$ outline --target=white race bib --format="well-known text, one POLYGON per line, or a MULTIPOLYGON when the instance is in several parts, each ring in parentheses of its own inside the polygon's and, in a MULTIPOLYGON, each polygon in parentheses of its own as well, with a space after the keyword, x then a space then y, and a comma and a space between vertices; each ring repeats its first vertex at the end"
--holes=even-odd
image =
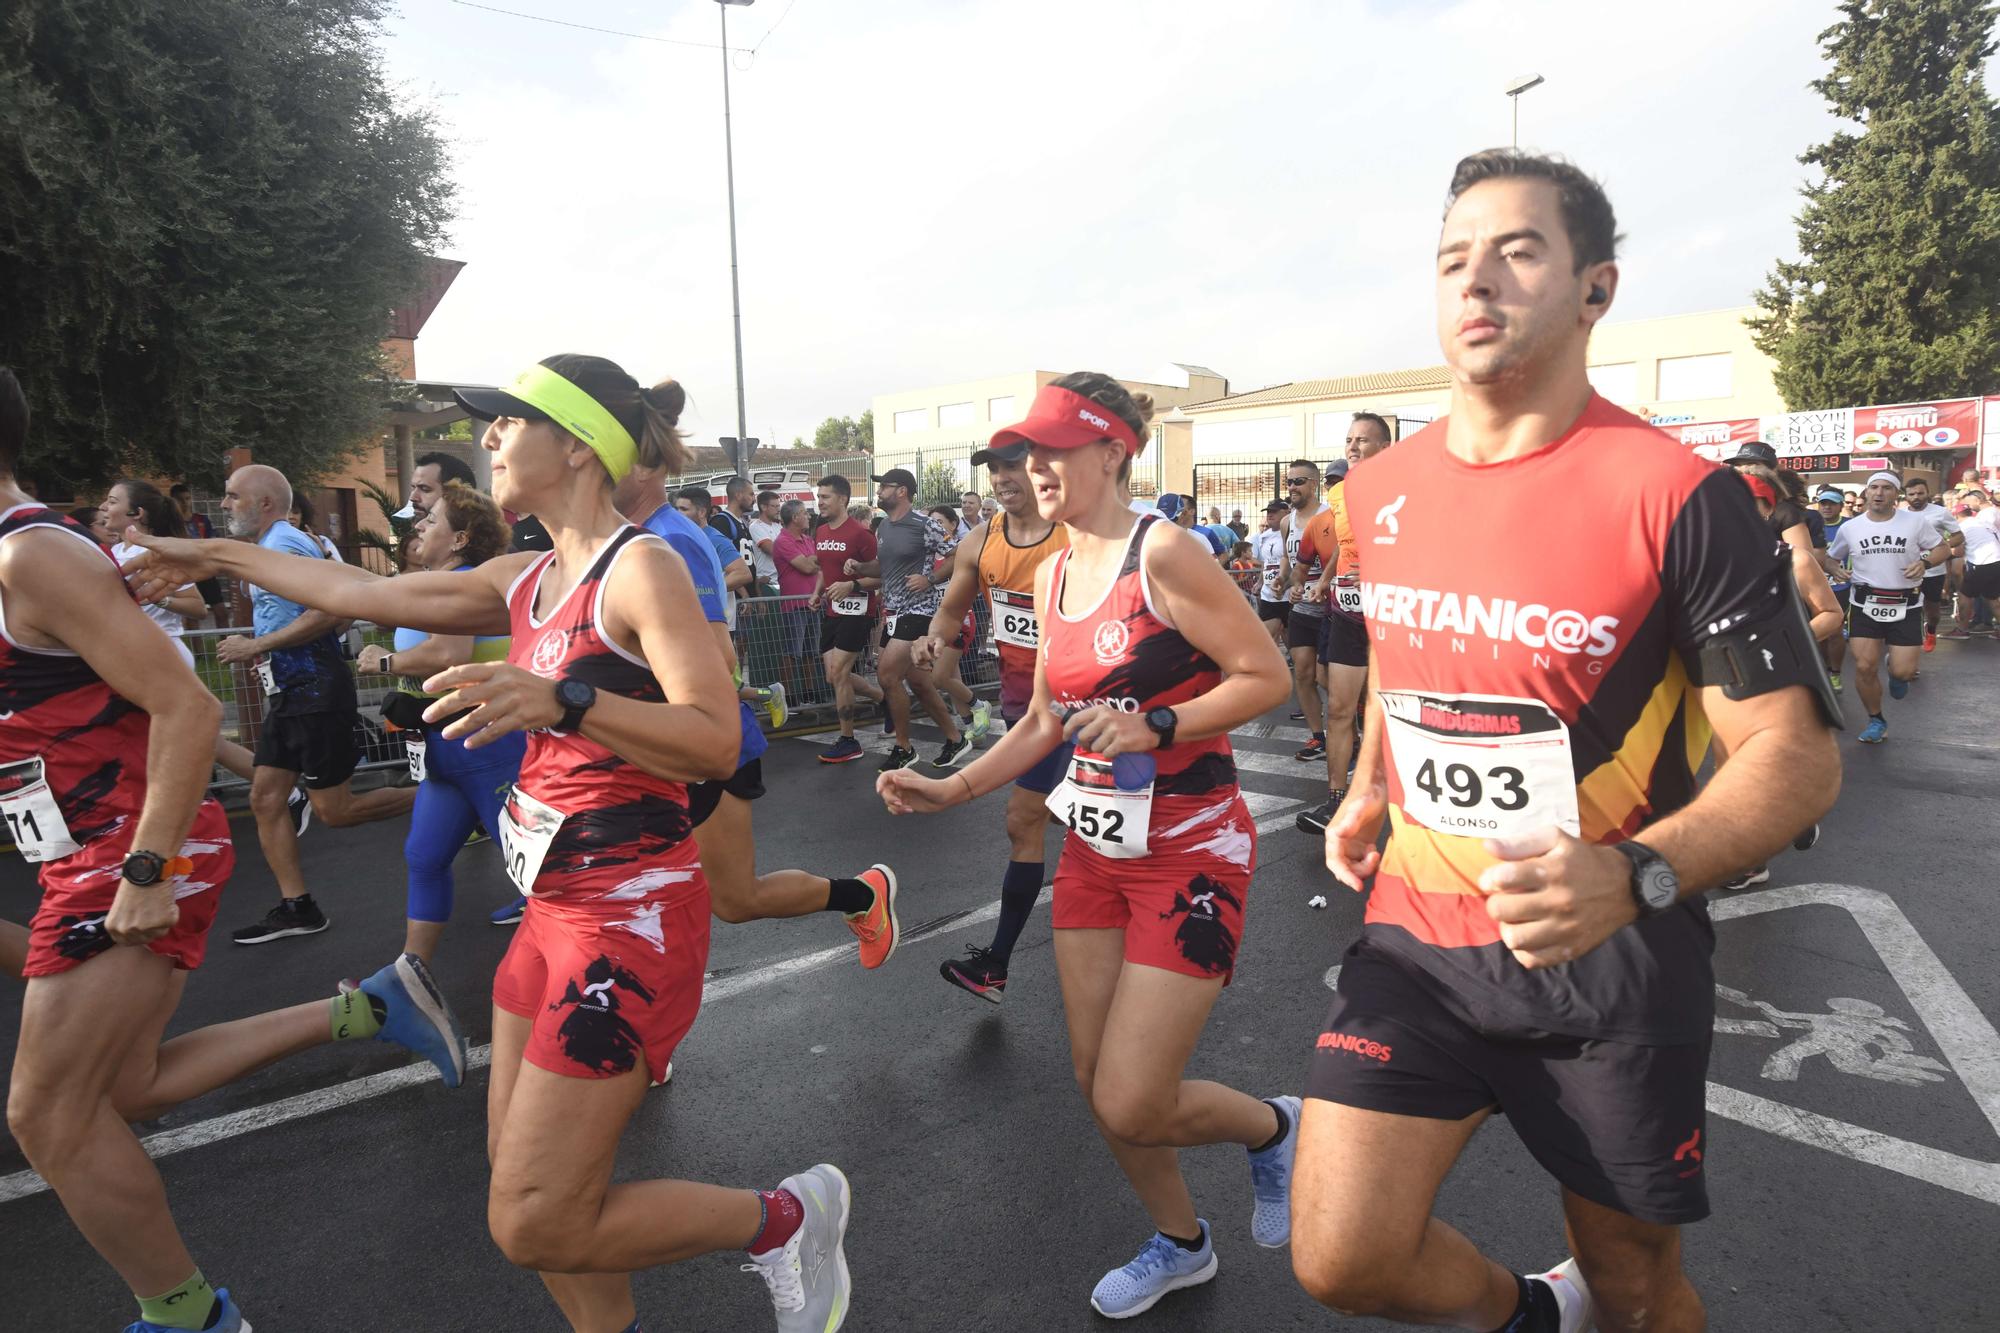
POLYGON ((1038 622, 1032 593, 1013 591, 996 587, 990 590, 993 632, 995 643, 1033 651, 1038 647, 1038 622))
POLYGON ((526 794, 516 784, 501 807, 498 823, 499 841, 508 875, 523 894, 531 895, 545 857, 565 818, 563 813, 526 794))
POLYGON ((270 658, 266 656, 256 659, 255 668, 262 691, 267 696, 276 696, 279 692, 270 658))
POLYGON ((427 741, 424 733, 411 731, 405 733, 405 743, 409 775, 412 782, 421 783, 427 779, 427 741))
POLYGON ((1865 614, 1875 621, 1892 624, 1900 622, 1911 610, 1908 601, 1899 595, 1890 598, 1875 594, 1865 596, 1862 605, 1865 614))
POLYGON ((1465 837, 1511 837, 1551 825, 1580 837, 1576 784, 1567 727, 1553 711, 1539 701, 1479 695, 1438 695, 1409 691, 1382 691, 1390 758, 1399 779, 1405 817, 1434 832, 1465 837))
POLYGON ((832 600, 831 606, 834 616, 851 617, 859 617, 866 616, 868 612, 868 596, 864 593, 856 593, 832 600))
POLYGON ((1338 576, 1334 582, 1335 604, 1340 611, 1357 619, 1363 616, 1362 594, 1358 575, 1351 574, 1344 576, 1338 576))
POLYGON ((37 864, 66 857, 80 850, 80 845, 74 841, 46 780, 43 759, 36 757, 0 767, 0 813, 17 848, 26 861, 37 864))
POLYGON ((1045 799, 1048 813, 1073 831, 1099 854, 1111 859, 1134 859, 1146 856, 1154 785, 1150 781, 1141 789, 1128 791, 1117 788, 1110 760, 1085 758, 1080 755, 1073 757, 1067 776, 1045 799))

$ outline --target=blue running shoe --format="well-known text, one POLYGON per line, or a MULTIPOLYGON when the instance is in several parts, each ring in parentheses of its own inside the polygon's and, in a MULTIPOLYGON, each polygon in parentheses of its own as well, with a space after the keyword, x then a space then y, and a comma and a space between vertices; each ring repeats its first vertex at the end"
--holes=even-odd
POLYGON ((420 957, 407 953, 360 983, 360 990, 385 1004, 386 1015, 375 1040, 399 1044, 429 1060, 438 1070, 447 1088, 458 1088, 462 1083, 467 1060, 467 1044, 449 1007, 420 957))
POLYGON ((1873 717, 1858 735, 1858 741, 1862 743, 1875 744, 1881 743, 1886 739, 1887 729, 1885 720, 1879 717, 1873 717))
POLYGON ((1289 1193, 1297 1144, 1302 1104, 1298 1096, 1281 1096, 1267 1101, 1286 1118, 1286 1134, 1277 1144, 1263 1151, 1249 1153, 1253 1194, 1252 1235, 1257 1245, 1268 1248, 1279 1248, 1288 1244, 1290 1235, 1289 1193))
MULTIPOLYGON (((209 1333, 253 1333, 251 1326, 243 1317, 242 1313, 233 1301, 227 1289, 218 1289, 214 1292, 220 1311, 216 1323, 211 1326, 209 1333)), ((183 1333, 146 1320, 140 1319, 127 1326, 123 1333, 183 1333)))
POLYGON ((526 901, 525 896, 518 896, 512 903, 490 914, 489 921, 494 926, 510 926, 519 924, 524 916, 526 901))
POLYGON ((1891 697, 1898 700, 1906 698, 1910 688, 1910 682, 1890 675, 1888 682, 1888 690, 1891 697))
POLYGON ((861 759, 865 751, 854 737, 842 737, 826 748, 819 756, 819 761, 828 764, 846 763, 861 759))
POLYGON ((1202 1284, 1214 1278, 1219 1266, 1207 1221, 1201 1220, 1202 1244, 1200 1251, 1186 1251, 1169 1238, 1156 1232, 1129 1263, 1104 1275, 1092 1292, 1091 1305, 1100 1315, 1116 1319, 1129 1318, 1145 1312, 1171 1291, 1202 1284))

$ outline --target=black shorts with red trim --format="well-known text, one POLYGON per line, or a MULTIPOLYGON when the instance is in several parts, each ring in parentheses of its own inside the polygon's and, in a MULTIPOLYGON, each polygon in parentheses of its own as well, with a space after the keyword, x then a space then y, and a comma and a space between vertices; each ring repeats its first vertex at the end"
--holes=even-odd
POLYGON ((1710 1045, 1642 1045, 1521 1030, 1499 1014, 1476 1017, 1464 1009, 1464 999, 1442 993, 1363 939, 1347 950, 1338 980, 1338 990, 1311 1059, 1305 1095, 1365 1110, 1427 1119, 1460 1120, 1491 1107, 1506 1115, 1524 1146, 1562 1186, 1591 1201, 1654 1225, 1680 1225, 1707 1217, 1705 1088, 1710 1045))

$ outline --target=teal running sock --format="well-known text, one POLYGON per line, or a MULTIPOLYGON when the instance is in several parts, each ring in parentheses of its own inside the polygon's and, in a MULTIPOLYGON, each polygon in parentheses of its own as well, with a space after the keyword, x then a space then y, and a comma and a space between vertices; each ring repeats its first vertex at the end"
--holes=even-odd
POLYGON ((219 1313, 219 1303, 208 1281, 198 1271, 174 1289, 155 1297, 138 1297, 141 1319, 164 1328, 198 1330, 209 1328, 219 1313))

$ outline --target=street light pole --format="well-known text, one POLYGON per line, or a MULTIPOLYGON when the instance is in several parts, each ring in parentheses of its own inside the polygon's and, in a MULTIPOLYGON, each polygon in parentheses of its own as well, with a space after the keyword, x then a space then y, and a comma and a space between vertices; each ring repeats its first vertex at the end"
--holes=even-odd
MULTIPOLYGON (((729 82, 730 53, 727 38, 727 10, 732 5, 749 6, 754 0, 718 0, 721 22, 725 131, 725 150, 727 181, 731 279, 738 427, 738 440, 747 436, 742 335, 733 170, 733 135, 731 121, 729 82)), ((747 475, 747 461, 739 456, 737 470, 740 475, 747 475)))
POLYGON ((1519 111, 1520 99, 1523 94, 1545 82, 1544 77, 1538 74, 1528 74, 1515 79, 1504 87, 1512 106, 1512 145, 1517 151, 1519 144, 1519 111))

